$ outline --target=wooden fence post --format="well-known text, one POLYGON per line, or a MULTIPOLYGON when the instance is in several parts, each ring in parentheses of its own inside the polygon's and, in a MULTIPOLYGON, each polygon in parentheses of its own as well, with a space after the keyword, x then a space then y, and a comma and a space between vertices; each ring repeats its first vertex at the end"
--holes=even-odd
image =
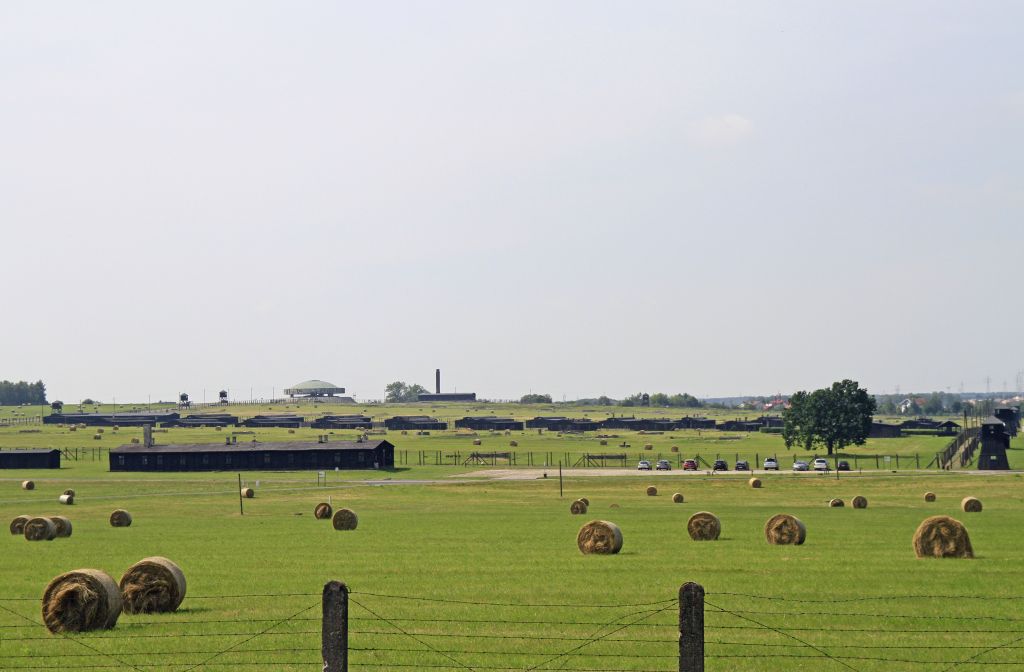
POLYGON ((348 590, 345 584, 335 581, 326 583, 323 589, 322 606, 322 644, 323 672, 347 672, 348 622, 348 590))
POLYGON ((679 596, 679 672, 704 672, 704 588, 698 584, 689 581, 680 587, 679 596))

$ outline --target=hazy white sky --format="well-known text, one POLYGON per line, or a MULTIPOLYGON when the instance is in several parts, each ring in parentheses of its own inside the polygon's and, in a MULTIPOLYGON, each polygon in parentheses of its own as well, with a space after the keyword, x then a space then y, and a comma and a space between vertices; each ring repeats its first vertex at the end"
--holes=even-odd
POLYGON ((309 377, 323 378, 373 399, 395 378, 431 386, 434 367, 443 368, 446 387, 507 399, 531 391, 574 397, 662 390, 707 396, 788 392, 852 376, 875 392, 916 389, 999 388, 1022 368, 1021 253, 1024 242, 1024 4, 1017 2, 523 2, 45 2, 11 0, 0 4, 0 287, 3 291, 0 378, 45 380, 52 398, 154 399, 231 387, 233 397, 262 396, 309 377))

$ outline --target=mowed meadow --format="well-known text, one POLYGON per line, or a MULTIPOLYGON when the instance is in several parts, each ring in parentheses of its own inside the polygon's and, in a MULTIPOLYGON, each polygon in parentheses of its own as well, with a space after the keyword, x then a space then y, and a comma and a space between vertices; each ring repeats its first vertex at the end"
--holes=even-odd
MULTIPOLYGON (((98 441, 91 431, 51 427, 32 433, 0 429, 3 447, 80 447, 79 460, 64 459, 62 470, 0 472, 0 516, 8 521, 21 514, 69 516, 75 526, 71 538, 35 543, 6 534, 0 560, 0 669, 184 670, 320 670, 321 587, 332 579, 350 587, 350 669, 603 670, 678 670, 678 590, 689 580, 705 586, 707 670, 854 670, 989 669, 1024 667, 1024 540, 1024 480, 1021 475, 882 469, 840 474, 759 474, 764 487, 752 490, 745 475, 672 472, 614 475, 607 469, 566 470, 561 493, 557 469, 506 469, 498 480, 486 466, 413 464, 390 471, 328 472, 325 487, 314 472, 243 473, 243 482, 257 492, 240 513, 236 473, 109 473, 104 450, 142 434, 133 429, 107 430, 98 441), (176 614, 122 616, 113 630, 52 636, 40 623, 40 596, 49 579, 75 568, 101 568, 117 580, 132 563, 151 555, 167 556, 184 568, 189 592, 176 614), (917 559, 910 538, 924 517, 949 514, 966 524, 977 558, 970 560, 917 559), (594 519, 613 521, 623 530, 624 546, 617 556, 583 556, 575 545, 580 525, 594 519), (764 541, 764 523, 776 513, 793 513, 808 527, 803 546, 771 546, 764 541), (693 542, 686 533, 687 518, 700 510, 718 515, 724 529, 718 542, 693 542), (341 533, 312 515, 317 502, 357 511, 359 528, 341 533), (129 528, 111 528, 107 518, 116 507, 129 510, 135 520, 129 528), (982 499, 984 511, 964 514, 958 506, 965 495, 982 499), (569 504, 579 496, 591 500, 587 515, 570 515, 569 504), (73 507, 57 504, 57 496, 69 487, 78 493, 73 507), (856 494, 868 498, 867 510, 849 507, 856 494), (825 503, 838 496, 848 506, 830 509, 825 503), (26 477, 35 480, 35 491, 19 489, 26 477), (936 502, 924 502, 924 492, 936 492, 936 502)), ((476 438, 448 431, 424 436, 387 434, 400 452, 503 450, 515 439, 521 451, 575 455, 599 450, 595 438, 527 432, 476 438)), ((708 458, 716 440, 729 445, 720 452, 787 453, 778 436, 753 434, 724 442, 712 432, 641 436, 626 432, 631 453, 670 453, 670 445, 695 446, 708 458)), ((174 429, 157 435, 158 443, 222 441, 225 431, 174 429)), ((258 441, 314 437, 317 430, 257 430, 258 441)), ((894 446, 945 442, 932 436, 877 442, 894 446)), ((855 449, 865 454, 897 453, 871 445, 855 449)))

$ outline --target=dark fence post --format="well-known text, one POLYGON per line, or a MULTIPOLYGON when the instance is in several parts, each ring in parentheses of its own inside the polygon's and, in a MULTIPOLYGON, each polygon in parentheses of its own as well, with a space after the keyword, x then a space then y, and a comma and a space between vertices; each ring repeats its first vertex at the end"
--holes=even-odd
POLYGON ((680 587, 679 596, 679 672, 704 672, 704 588, 698 584, 689 581, 680 587))
POLYGON ((348 590, 345 584, 335 581, 326 583, 323 589, 322 606, 322 644, 323 672, 347 672, 348 622, 348 590))

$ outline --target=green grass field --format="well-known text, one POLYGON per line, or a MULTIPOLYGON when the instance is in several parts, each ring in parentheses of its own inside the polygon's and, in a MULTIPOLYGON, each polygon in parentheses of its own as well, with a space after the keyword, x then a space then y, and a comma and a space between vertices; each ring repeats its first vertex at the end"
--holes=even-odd
MULTIPOLYGON (((694 580, 707 587, 708 670, 917 669, 923 665, 901 661, 959 661, 978 656, 966 669, 1024 666, 1021 589, 1024 516, 1024 484, 1019 474, 866 471, 841 477, 784 473, 764 476, 765 488, 752 491, 742 475, 664 474, 567 478, 561 498, 557 477, 492 481, 484 468, 415 465, 390 472, 331 472, 321 488, 312 472, 245 473, 242 479, 258 491, 240 516, 235 473, 108 473, 105 461, 82 457, 56 472, 5 472, 0 483, 0 518, 26 514, 70 516, 75 526, 72 538, 33 543, 8 535, 0 559, 0 669, 183 670, 227 669, 319 670, 320 589, 333 578, 351 587, 351 669, 676 670, 676 595, 681 583, 694 580), (50 635, 40 624, 39 597, 48 580, 66 570, 88 567, 104 569, 116 579, 132 562, 153 554, 177 560, 189 578, 188 596, 177 614, 123 617, 112 631, 63 637, 50 635), (942 512, 966 522, 978 557, 974 560, 916 560, 909 543, 921 519, 942 512), (582 556, 575 547, 576 530, 589 519, 610 519, 623 529, 625 548, 617 556, 582 556), (774 548, 763 541, 763 522, 779 511, 798 515, 809 528, 806 545, 774 548), (685 519, 699 509, 715 512, 723 522, 723 538, 716 542, 695 543, 686 536, 685 519), (359 530, 341 533, 311 515, 316 502, 328 500, 359 512, 359 530), (826 508, 827 499, 862 494, 871 502, 867 510, 826 508), (106 522, 111 510, 126 507, 136 519, 130 528, 114 529, 106 522), (983 513, 961 514, 957 505, 968 494, 984 500, 983 513), (570 516, 568 503, 580 495, 592 500, 587 516, 570 516), (74 507, 59 506, 56 495, 69 486, 79 493, 74 507), (38 489, 28 493, 17 486, 23 478, 35 478, 38 489), (661 494, 648 498, 643 489, 653 481, 661 494), (926 489, 939 494, 937 503, 923 502, 926 489), (670 503, 674 491, 685 493, 685 504, 670 503)), ((388 436, 402 450, 473 448, 465 436, 388 436)), ((520 449, 581 452, 593 440, 523 433, 520 449)), ((40 434, 20 434, 12 428, 0 431, 3 446, 72 443, 81 438, 49 428, 40 434)), ((728 452, 766 450, 778 437, 753 435, 729 444, 728 452)), ((223 433, 172 429, 176 440, 218 440, 223 433)), ((682 434, 631 438, 667 445, 682 434)), ((484 437, 484 449, 509 438, 484 437)), ((114 444, 110 430, 96 444, 114 444)), ((265 430, 267 440, 287 430, 265 430)))

